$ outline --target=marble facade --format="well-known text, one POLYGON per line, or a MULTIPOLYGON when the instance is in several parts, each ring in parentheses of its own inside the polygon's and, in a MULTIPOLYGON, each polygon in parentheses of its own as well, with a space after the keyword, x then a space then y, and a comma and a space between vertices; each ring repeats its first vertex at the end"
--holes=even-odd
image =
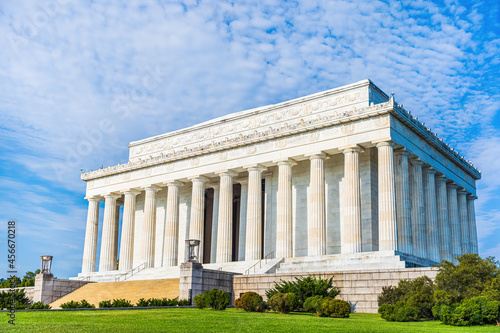
POLYGON ((480 172, 369 80, 277 104, 235 113, 184 129, 130 143, 130 154, 128 163, 81 174, 87 185, 86 198, 89 202, 82 270, 82 275, 118 271, 125 272, 141 265, 147 268, 174 267, 185 261, 185 239, 201 239, 200 258, 203 263, 254 262, 267 256, 273 258, 321 257, 373 252, 403 254, 417 266, 434 263, 467 252, 478 253, 474 206, 476 195, 475 181, 480 179, 480 172), (100 212, 103 216, 101 240, 98 229, 100 212), (98 241, 101 254, 97 257, 98 241))

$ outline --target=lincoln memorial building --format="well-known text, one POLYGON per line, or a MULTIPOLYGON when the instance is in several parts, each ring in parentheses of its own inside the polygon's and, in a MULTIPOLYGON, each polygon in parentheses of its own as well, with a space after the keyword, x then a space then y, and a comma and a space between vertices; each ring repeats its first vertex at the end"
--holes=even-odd
POLYGON ((200 240, 198 260, 204 268, 244 274, 269 274, 429 267, 443 260, 452 261, 461 254, 478 252, 474 203, 476 196, 476 182, 481 176, 479 171, 428 128, 367 79, 353 84, 280 103, 234 113, 183 129, 129 143, 129 162, 81 174, 87 185, 88 210, 81 277, 96 281, 112 281, 136 269, 137 278, 179 277, 180 265, 187 260, 186 239, 200 240))

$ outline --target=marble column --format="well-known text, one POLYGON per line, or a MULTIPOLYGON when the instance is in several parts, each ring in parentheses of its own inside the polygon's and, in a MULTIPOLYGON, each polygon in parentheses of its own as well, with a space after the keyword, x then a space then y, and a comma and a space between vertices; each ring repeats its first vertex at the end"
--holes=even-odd
POLYGON ((259 165, 247 167, 249 175, 248 182, 248 200, 247 207, 246 230, 245 253, 244 260, 258 260, 262 259, 262 172, 267 169, 259 165))
POLYGON ((352 147, 347 147, 342 150, 344 154, 344 178, 343 193, 344 197, 343 224, 341 238, 341 253, 356 253, 362 251, 361 210, 360 178, 359 169, 359 154, 361 150, 360 146, 355 145, 352 147))
POLYGON ((308 218, 308 256, 320 256, 326 254, 326 223, 325 190, 325 178, 324 161, 327 156, 323 153, 309 155, 310 163, 310 176, 308 218))
POLYGON ((460 188, 457 192, 458 207, 460 228, 461 250, 461 254, 470 253, 469 223, 467 208, 467 203, 466 199, 467 191, 464 189, 460 188))
POLYGON ((133 190, 128 190, 123 192, 124 194, 124 205, 122 227, 122 231, 120 245, 120 253, 119 270, 129 270, 133 268, 134 239, 135 223, 136 196, 141 192, 133 190))
POLYGON ((178 265, 179 231, 179 200, 180 188, 183 184, 177 181, 172 181, 167 183, 168 190, 167 195, 167 200, 166 215, 163 260, 163 267, 176 266, 178 265))
POLYGON ((220 173, 219 172, 220 180, 219 206, 218 225, 217 246, 216 263, 231 262, 232 260, 233 218, 233 177, 237 175, 237 174, 231 171, 225 171, 220 173))
POLYGON ((438 227, 437 204, 435 177, 436 171, 431 167, 427 167, 423 169, 424 200, 427 241, 427 258, 435 262, 440 262, 440 257, 439 234, 438 227))
POLYGON ((454 258, 462 254, 461 245, 460 225, 458 209, 458 205, 457 190, 458 186, 453 182, 449 182, 447 188, 448 214, 450 227, 451 243, 451 250, 453 258, 453 262, 457 263, 459 262, 454 258))
POLYGON ((277 207, 276 248, 276 257, 281 258, 279 257, 287 258, 293 256, 293 244, 292 221, 292 166, 297 164, 291 159, 278 161, 278 173, 277 207))
POLYGON ((117 206, 115 212, 115 218, 114 239, 113 258, 113 262, 118 263, 118 258, 119 238, 119 231, 120 211, 120 207, 123 206, 123 202, 120 197, 117 200, 117 206))
POLYGON ((451 250, 451 246, 450 227, 448 213, 447 186, 446 187, 447 178, 442 174, 438 174, 435 176, 436 184, 436 197, 437 203, 438 221, 439 237, 440 259, 443 260, 452 261, 453 259, 451 250))
POLYGON ((395 178, 394 155, 393 148, 395 144, 389 141, 375 143, 378 150, 378 199, 379 203, 378 207, 379 211, 379 251, 394 251, 398 250, 397 208, 396 207, 395 178))
POLYGON ((245 257, 247 236, 246 237, 247 231, 247 212, 249 189, 249 179, 241 179, 237 181, 241 185, 240 194, 239 221, 239 226, 238 249, 238 261, 244 261, 245 257))
POLYGON ((470 253, 473 253, 477 254, 478 252, 478 246, 477 233, 476 224, 475 211, 474 200, 478 198, 471 194, 470 194, 468 195, 467 196, 467 203, 468 223, 469 227, 470 247, 470 253))
POLYGON ((219 197, 219 184, 218 184, 210 186, 212 187, 214 191, 213 206, 212 223, 211 244, 211 255, 210 260, 211 264, 216 262, 217 246, 218 219, 219 197))
POLYGON ((398 149, 394 151, 395 159, 395 173, 396 175, 395 180, 396 194, 397 216, 398 245, 399 251, 408 254, 413 254, 413 239, 412 235, 411 212, 410 187, 409 173, 408 156, 411 154, 405 149, 398 149))
POLYGON ((233 235, 233 178, 237 174, 231 171, 225 171, 220 173, 219 172, 220 180, 219 207, 219 218, 217 232, 217 262, 229 262, 233 261, 233 241, 232 243, 233 235))
POLYGON ((427 244, 426 237, 425 214, 424 200, 423 183, 422 168, 423 162, 418 158, 412 158, 410 161, 410 186, 411 208, 412 229, 413 241, 413 255, 422 258, 427 258, 427 244))
POLYGON ((84 248, 83 260, 82 267, 82 273, 86 273, 95 272, 96 266, 96 262, 98 233, 99 211, 99 202, 102 200, 99 196, 85 198, 89 201, 88 209, 86 229, 84 248))
POLYGON ((200 263, 203 263, 204 253, 203 255, 204 243, 204 220, 205 198, 205 183, 208 179, 208 178, 201 176, 190 178, 192 185, 192 190, 191 211, 190 216, 189 239, 195 239, 200 240, 199 251, 199 257, 198 259, 200 263))
POLYGON ((155 249, 155 244, 156 216, 157 204, 156 206, 157 199, 156 197, 157 193, 161 188, 157 186, 152 185, 144 188, 145 192, 145 199, 143 220, 142 237, 142 258, 146 268, 154 267, 155 249))
POLYGON ((103 272, 117 270, 117 265, 116 261, 113 261, 114 257, 115 248, 117 245, 115 241, 116 215, 117 204, 116 203, 117 199, 122 196, 119 194, 112 193, 110 194, 104 195, 105 201, 105 205, 103 221, 103 225, 99 266, 99 272, 103 272))

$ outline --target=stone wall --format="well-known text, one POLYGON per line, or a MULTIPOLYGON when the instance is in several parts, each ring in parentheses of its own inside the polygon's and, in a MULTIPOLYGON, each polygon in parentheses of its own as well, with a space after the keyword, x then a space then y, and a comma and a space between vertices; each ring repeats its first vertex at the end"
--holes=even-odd
POLYGON ((84 285, 88 283, 93 283, 88 281, 71 280, 63 279, 55 279, 52 274, 43 274, 41 273, 36 275, 35 280, 35 285, 33 293, 33 301, 36 302, 40 301, 44 304, 49 304, 58 299, 68 294, 84 285))
POLYGON ((238 273, 215 270, 205 269, 203 268, 202 264, 196 263, 189 262, 181 264, 180 275, 179 299, 187 299, 191 301, 195 296, 204 292, 215 288, 217 289, 226 291, 229 294, 231 305, 234 300, 233 283, 233 278, 240 273, 238 273))
MULTIPOLYGON (((34 295, 34 287, 18 287, 13 289, 16 289, 14 290, 24 289, 26 297, 31 301, 33 301, 34 295)), ((0 293, 5 292, 10 292, 11 289, 9 288, 0 288, 0 293)))
MULTIPOLYGON (((426 275, 432 279, 436 276, 437 270, 433 268, 426 267, 422 268, 410 268, 398 269, 354 271, 316 273, 315 275, 324 278, 329 278, 333 276, 333 284, 340 288, 341 292, 338 298, 348 301, 353 308, 353 312, 366 313, 377 313, 378 308, 377 301, 377 296, 382 290, 383 286, 397 285, 401 279, 414 279, 418 277, 426 275)), ((240 297, 244 292, 251 291, 256 292, 265 298, 265 291, 273 287, 275 282, 284 281, 294 281, 296 277, 307 277, 309 273, 282 274, 242 275, 234 276, 234 293, 235 297, 240 297)))

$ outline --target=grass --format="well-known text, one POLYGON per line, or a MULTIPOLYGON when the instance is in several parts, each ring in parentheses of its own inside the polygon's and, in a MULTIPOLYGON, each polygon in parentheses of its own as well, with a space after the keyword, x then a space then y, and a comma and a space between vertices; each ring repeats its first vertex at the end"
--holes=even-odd
POLYGON ((16 327, 7 323, 8 318, 7 313, 3 313, 0 323, 0 332, 7 332, 11 331, 22 332, 108 332, 116 333, 133 332, 256 332, 264 333, 273 332, 313 333, 318 332, 402 332, 406 333, 417 332, 500 332, 500 327, 491 326, 481 327, 459 327, 447 326, 438 321, 434 321, 403 323, 388 322, 380 318, 379 314, 351 314, 350 319, 320 318, 310 314, 302 313, 294 313, 287 315, 281 315, 273 312, 265 313, 246 313, 241 310, 229 309, 225 311, 167 308, 169 309, 93 311, 62 311, 16 312, 16 327))

